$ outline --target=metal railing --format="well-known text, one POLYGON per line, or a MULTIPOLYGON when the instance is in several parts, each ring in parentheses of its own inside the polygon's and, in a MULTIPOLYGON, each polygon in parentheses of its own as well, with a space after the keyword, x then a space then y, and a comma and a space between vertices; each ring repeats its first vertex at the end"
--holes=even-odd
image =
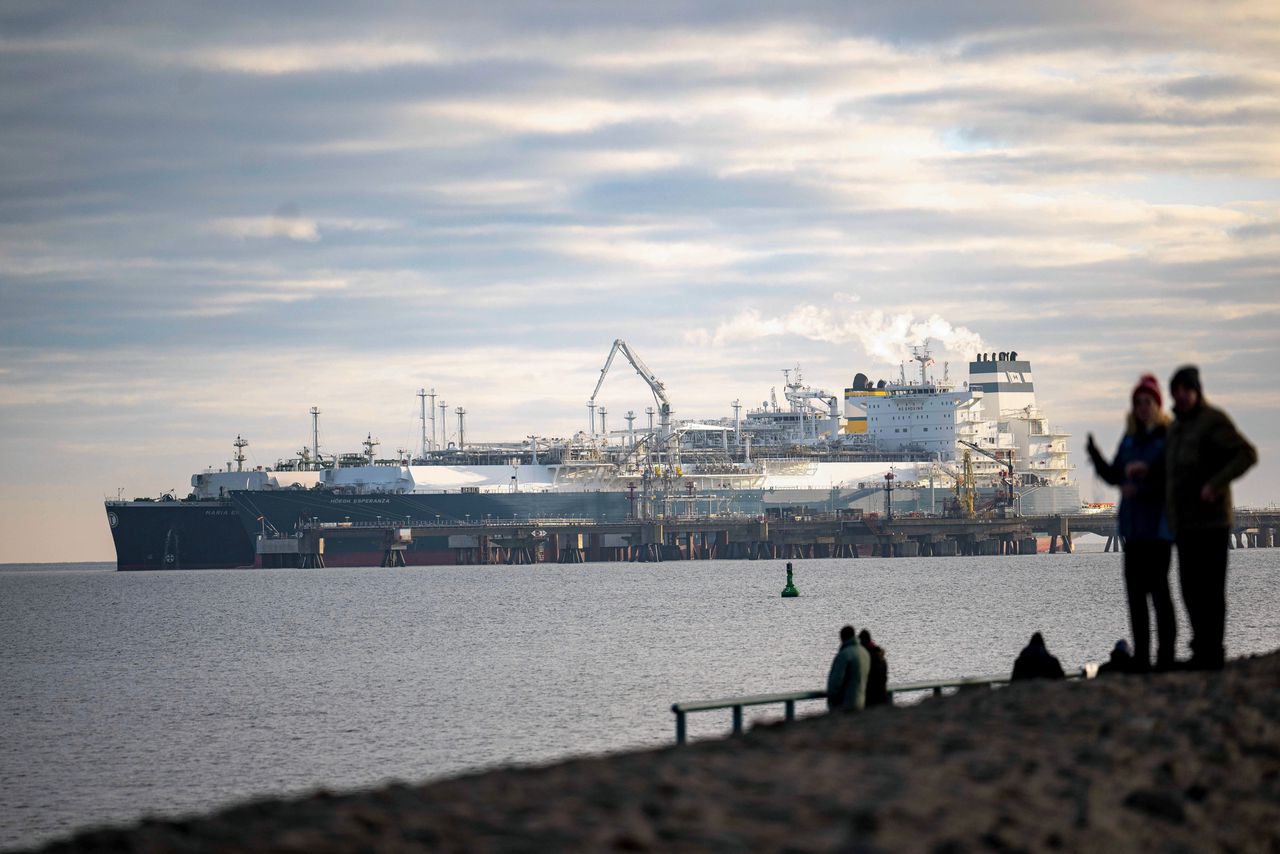
MULTIPOLYGON (((796 702, 826 699, 826 691, 797 691, 709 700, 674 703, 671 707, 676 719, 676 744, 681 745, 687 743, 687 715, 694 712, 732 709, 732 733, 740 736, 744 731, 744 708, 749 706, 770 705, 780 703, 784 704, 784 720, 795 721, 795 706, 796 702)), ((945 689, 965 690, 980 687, 994 688, 1011 682, 1009 675, 967 677, 945 680, 936 680, 893 684, 887 687, 888 702, 892 706, 896 695, 906 693, 930 692, 935 697, 943 695, 945 689)), ((1067 679, 1091 679, 1096 675, 1098 664, 1088 663, 1064 674, 1067 679)))

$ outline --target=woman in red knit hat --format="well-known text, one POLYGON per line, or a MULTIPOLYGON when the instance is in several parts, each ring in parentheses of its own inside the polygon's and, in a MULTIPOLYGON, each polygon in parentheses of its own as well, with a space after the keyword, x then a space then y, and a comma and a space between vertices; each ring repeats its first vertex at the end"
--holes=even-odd
POLYGON ((1166 435, 1170 417, 1163 411, 1159 381, 1152 375, 1141 376, 1131 395, 1132 407, 1127 417, 1125 433, 1112 461, 1108 462, 1097 449, 1092 433, 1088 437, 1087 450, 1099 476, 1108 483, 1121 487, 1121 498, 1118 514, 1118 531, 1124 545, 1124 573, 1131 625, 1134 637, 1134 669, 1142 672, 1151 668, 1149 606, 1155 609, 1158 645, 1156 669, 1168 669, 1173 664, 1176 635, 1176 620, 1168 584, 1172 539, 1166 516, 1165 465, 1166 435))

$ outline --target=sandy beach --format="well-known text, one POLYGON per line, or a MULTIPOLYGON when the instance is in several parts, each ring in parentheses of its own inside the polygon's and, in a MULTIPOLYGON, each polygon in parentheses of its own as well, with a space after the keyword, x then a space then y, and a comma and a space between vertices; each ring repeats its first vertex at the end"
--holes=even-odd
POLYGON ((824 716, 757 728, 744 736, 532 768, 499 770, 426 784, 244 804, 208 816, 144 822, 129 828, 88 831, 44 847, 44 851, 255 851, 838 850, 846 851, 1183 850, 1280 851, 1280 653, 1230 662, 1225 672, 1107 677, 1086 682, 1027 683, 850 715, 824 716))

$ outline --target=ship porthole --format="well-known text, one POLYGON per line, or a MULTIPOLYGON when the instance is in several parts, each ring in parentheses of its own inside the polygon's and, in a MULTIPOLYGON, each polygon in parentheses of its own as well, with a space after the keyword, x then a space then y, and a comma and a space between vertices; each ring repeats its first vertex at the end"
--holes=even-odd
POLYGON ((118 516, 113 511, 108 514, 108 519, 110 527, 114 528, 118 526, 118 516))

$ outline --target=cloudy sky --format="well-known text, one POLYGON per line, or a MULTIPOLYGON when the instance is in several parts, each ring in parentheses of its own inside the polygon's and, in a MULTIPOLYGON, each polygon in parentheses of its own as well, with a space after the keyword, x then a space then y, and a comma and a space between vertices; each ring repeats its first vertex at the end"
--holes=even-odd
MULTIPOLYGON (((1104 497, 1079 450, 1089 430, 1110 447, 1136 376, 1199 362, 1209 397, 1227 407, 1264 456, 1237 491, 1241 504, 1280 500, 1280 8, 1273 2, 702 3, 490 2, 476 4, 7 1, 0 10, 0 561, 114 559, 101 499, 187 491, 191 472, 227 461, 236 434, 247 437, 251 463, 270 464, 308 441, 310 406, 321 407, 323 445, 353 451, 370 431, 389 449, 415 446, 418 387, 435 387, 451 407, 466 406, 468 439, 567 434, 586 425, 585 404, 613 338, 626 338, 668 385, 678 417, 726 415, 733 399, 756 403, 798 362, 812 384, 839 391, 857 371, 887 376, 925 335, 963 379, 961 363, 978 350, 1016 350, 1033 362, 1040 401, 1054 422, 1071 430, 1084 493, 1104 497)), ((640 380, 618 370, 600 396, 615 416, 648 403, 640 380)))

